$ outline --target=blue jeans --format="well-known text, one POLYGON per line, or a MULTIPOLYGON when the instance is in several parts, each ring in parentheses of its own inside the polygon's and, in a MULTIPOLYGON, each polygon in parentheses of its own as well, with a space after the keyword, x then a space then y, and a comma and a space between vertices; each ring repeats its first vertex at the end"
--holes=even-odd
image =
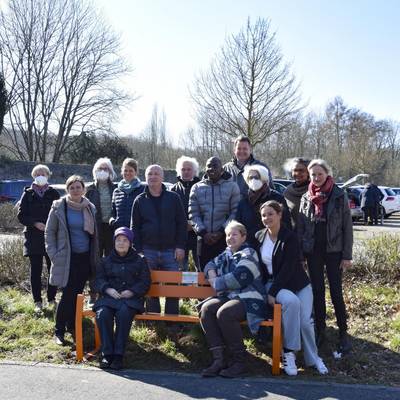
MULTIPOLYGON (((147 261, 148 265, 151 270, 170 271, 179 271, 179 267, 178 263, 175 258, 175 249, 169 249, 161 251, 156 250, 149 248, 143 247, 143 253, 147 261)), ((179 314, 179 298, 167 298, 165 302, 165 314, 179 314)), ((160 313, 161 311, 160 303, 159 298, 150 298, 147 302, 147 311, 150 312, 160 313)))

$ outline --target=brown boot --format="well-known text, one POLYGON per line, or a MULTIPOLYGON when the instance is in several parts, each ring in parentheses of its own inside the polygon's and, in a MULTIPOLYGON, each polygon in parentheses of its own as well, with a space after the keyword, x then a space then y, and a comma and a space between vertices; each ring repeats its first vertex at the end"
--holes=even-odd
POLYGON ((217 377, 220 372, 220 371, 226 367, 226 364, 224 358, 224 348, 221 346, 218 347, 210 348, 213 358, 213 362, 208 368, 204 369, 201 373, 202 377, 217 377))
POLYGON ((247 372, 246 361, 247 353, 242 343, 241 345, 232 346, 233 363, 227 368, 220 371, 219 375, 226 378, 233 378, 241 376, 247 372))

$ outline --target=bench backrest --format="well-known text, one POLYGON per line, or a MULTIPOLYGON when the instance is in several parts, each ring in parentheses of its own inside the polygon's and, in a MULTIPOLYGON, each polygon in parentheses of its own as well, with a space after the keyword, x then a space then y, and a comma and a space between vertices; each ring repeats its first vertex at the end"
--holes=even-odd
POLYGON ((155 297, 165 297, 192 298, 203 299, 215 295, 215 291, 204 277, 204 273, 200 272, 181 272, 159 271, 151 271, 151 279, 152 281, 150 289, 146 296, 155 297))

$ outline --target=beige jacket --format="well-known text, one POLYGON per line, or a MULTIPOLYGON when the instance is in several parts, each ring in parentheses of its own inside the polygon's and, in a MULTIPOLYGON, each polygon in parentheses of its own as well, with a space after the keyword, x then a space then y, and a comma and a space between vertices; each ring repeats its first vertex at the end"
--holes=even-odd
MULTIPOLYGON (((47 253, 51 261, 50 284, 61 288, 66 286, 69 278, 71 254, 71 247, 68 228, 66 218, 66 203, 65 196, 59 200, 54 201, 46 224, 45 235, 45 244, 47 253)), ((97 265, 99 260, 97 224, 93 224, 95 229, 94 234, 91 238, 90 243, 91 277, 94 277, 97 265)), ((96 210, 95 206, 90 203, 90 208, 95 219, 96 210)))

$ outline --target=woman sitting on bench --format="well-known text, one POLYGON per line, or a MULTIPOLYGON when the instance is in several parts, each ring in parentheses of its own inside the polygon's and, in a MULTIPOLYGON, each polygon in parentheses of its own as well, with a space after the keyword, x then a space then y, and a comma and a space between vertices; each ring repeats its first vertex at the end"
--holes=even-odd
POLYGON ((121 227, 114 232, 114 248, 109 256, 103 258, 97 269, 96 278, 96 289, 101 295, 92 309, 96 312, 96 321, 100 332, 102 357, 100 363, 100 368, 108 368, 119 370, 123 368, 123 356, 134 316, 144 311, 144 296, 149 289, 151 283, 149 270, 145 259, 132 248, 133 234, 129 228, 121 227), (114 319, 117 326, 114 334, 114 319))
POLYGON ((239 376, 245 372, 246 351, 243 341, 242 329, 240 325, 242 321, 247 320, 249 328, 253 334, 257 333, 260 323, 266 318, 266 311, 265 294, 261 277, 257 253, 245 243, 247 233, 244 225, 232 220, 225 229, 227 247, 224 252, 206 264, 204 272, 211 285, 217 292, 216 296, 205 300, 201 305, 200 314, 201 325, 204 332, 213 357, 213 364, 202 371, 202 377, 213 377, 218 375, 229 378, 239 376), (226 345, 233 358, 233 362, 228 368, 223 354, 226 345))

